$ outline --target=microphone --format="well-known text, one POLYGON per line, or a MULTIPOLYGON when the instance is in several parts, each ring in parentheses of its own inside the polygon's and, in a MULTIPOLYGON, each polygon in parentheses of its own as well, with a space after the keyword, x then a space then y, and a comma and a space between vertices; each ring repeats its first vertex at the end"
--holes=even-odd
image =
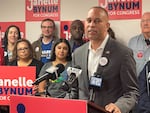
POLYGON ((91 75, 89 84, 91 88, 101 88, 102 82, 102 78, 100 74, 96 72, 95 71, 94 76, 92 76, 91 75))
POLYGON ((61 87, 64 91, 68 91, 69 93, 71 86, 72 88, 72 86, 74 82, 77 78, 80 74, 81 76, 81 73, 82 71, 80 66, 76 66, 72 67, 68 67, 67 70, 68 76, 69 74, 68 80, 62 83, 62 87, 61 87))
POLYGON ((52 66, 47 69, 46 68, 46 73, 35 80, 32 84, 33 85, 37 85, 44 80, 49 79, 55 80, 55 79, 59 77, 60 73, 62 73, 65 69, 64 65, 62 64, 57 64, 55 68, 55 66, 52 66))
POLYGON ((93 77, 92 75, 90 78, 89 86, 90 88, 90 95, 89 100, 92 102, 94 102, 95 98, 95 91, 96 89, 100 89, 102 84, 102 79, 101 75, 97 72, 95 72, 93 77))

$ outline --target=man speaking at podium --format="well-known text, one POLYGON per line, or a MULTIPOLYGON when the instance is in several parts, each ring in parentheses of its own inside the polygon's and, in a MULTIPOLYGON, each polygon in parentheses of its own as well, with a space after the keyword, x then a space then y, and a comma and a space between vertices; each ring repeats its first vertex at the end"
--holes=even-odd
POLYGON ((91 40, 82 46, 76 49, 73 55, 73 65, 78 65, 81 67, 82 71, 81 76, 78 77, 79 89, 79 99, 80 99, 90 100, 91 95, 95 95, 92 101, 100 106, 104 107, 106 110, 112 113, 129 113, 132 109, 136 103, 139 95, 138 84, 137 86, 136 70, 135 63, 132 52, 130 49, 123 45, 119 43, 115 40, 110 37, 107 32, 110 26, 108 14, 106 10, 104 8, 100 7, 92 7, 89 11, 85 23, 85 33, 87 37, 91 40), (90 80, 93 80, 92 85, 94 86, 94 81, 95 81, 95 87, 92 87, 90 87, 90 80), (92 94, 90 94, 90 90, 92 89, 93 90, 92 94), (98 77, 97 75, 95 76, 94 73, 98 73, 98 77), (95 77, 94 78, 91 79, 91 77, 95 77))

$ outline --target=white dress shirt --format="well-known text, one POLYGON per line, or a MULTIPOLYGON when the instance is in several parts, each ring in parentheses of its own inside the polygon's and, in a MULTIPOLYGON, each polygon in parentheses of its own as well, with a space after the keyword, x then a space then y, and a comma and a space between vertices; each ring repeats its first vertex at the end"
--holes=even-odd
POLYGON ((88 74, 90 79, 90 76, 94 76, 94 74, 97 70, 97 68, 99 64, 100 59, 101 57, 106 44, 109 37, 109 35, 107 35, 101 45, 95 50, 91 48, 91 41, 89 44, 89 48, 88 63, 88 74))

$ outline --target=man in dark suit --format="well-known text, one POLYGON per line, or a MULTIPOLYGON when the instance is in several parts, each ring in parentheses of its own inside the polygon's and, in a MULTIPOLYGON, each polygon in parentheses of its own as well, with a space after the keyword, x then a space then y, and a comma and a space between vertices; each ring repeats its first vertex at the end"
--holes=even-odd
POLYGON ((141 72, 140 73, 138 78, 139 82, 140 97, 138 102, 137 111, 136 113, 150 113, 150 61, 148 61, 141 72))
MULTIPOLYGON (((104 107, 107 111, 114 113, 129 113, 132 109, 136 103, 139 95, 139 91, 138 89, 136 73, 135 60, 134 61, 132 50, 123 45, 119 43, 115 40, 111 38, 107 32, 110 26, 109 21, 108 13, 107 12, 104 8, 100 7, 93 7, 89 10, 87 18, 85 22, 85 32, 90 41, 75 50, 73 56, 73 65, 78 65, 81 67, 82 71, 81 75, 78 77, 79 89, 79 99, 83 99, 88 100, 92 95, 96 96, 91 100, 93 101, 100 106, 104 107), (98 88, 91 88, 89 82, 90 84, 91 77, 92 77, 95 76, 97 80, 101 79, 100 87, 98 88), (98 72, 98 76, 93 74, 98 72), (89 92, 93 89, 92 93, 89 92)), ((97 85, 97 83, 94 84, 97 85)))

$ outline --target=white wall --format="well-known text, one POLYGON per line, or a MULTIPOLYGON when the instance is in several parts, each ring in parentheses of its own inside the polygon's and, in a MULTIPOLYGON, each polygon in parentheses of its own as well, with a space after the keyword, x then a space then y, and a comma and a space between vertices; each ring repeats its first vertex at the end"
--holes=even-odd
POLYGON ((0 22, 10 22, 21 21, 25 21, 25 0, 0 0, 0 22))
MULTIPOLYGON (((71 20, 78 19, 85 20, 87 13, 87 12, 90 7, 98 5, 98 0, 61 0, 61 20, 71 20)), ((10 22, 21 21, 25 21, 25 0, 0 0, 0 22, 10 22)), ((125 44, 127 44, 129 40, 131 37, 140 33, 140 20, 138 19, 134 20, 116 20, 110 21, 111 25, 111 26, 115 32, 118 40, 119 40, 125 44)), ((41 34, 40 27, 40 22, 26 22, 26 38, 30 40, 32 42, 37 39, 40 35, 41 34)), ((150 6, 149 8, 150 0, 143 0, 143 12, 148 11, 150 11, 150 6)), ((56 23, 59 29, 59 22, 56 22, 56 23)))

